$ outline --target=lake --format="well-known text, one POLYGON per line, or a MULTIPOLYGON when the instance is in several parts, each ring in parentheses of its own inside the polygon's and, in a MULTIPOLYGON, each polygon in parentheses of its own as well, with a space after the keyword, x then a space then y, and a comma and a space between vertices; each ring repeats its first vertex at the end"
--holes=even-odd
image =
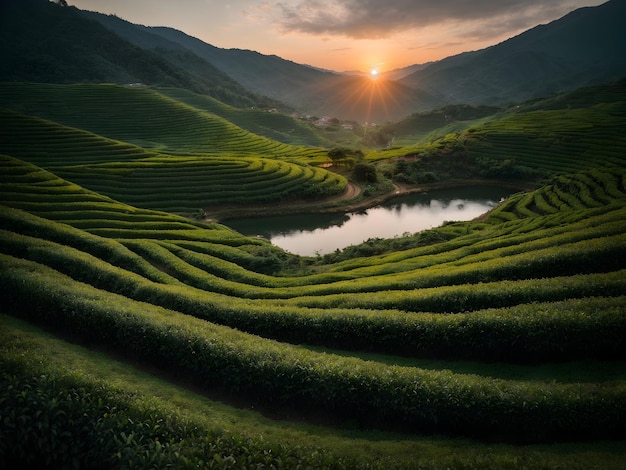
POLYGON ((344 214, 311 214, 235 219, 223 223, 243 234, 251 236, 263 236, 276 245, 291 253, 308 256, 323 255, 348 246, 359 244, 371 238, 390 238, 420 231, 439 226, 446 221, 464 221, 471 220, 490 210, 515 191, 507 188, 484 186, 431 191, 427 193, 413 194, 394 198, 381 205, 362 211, 344 214))

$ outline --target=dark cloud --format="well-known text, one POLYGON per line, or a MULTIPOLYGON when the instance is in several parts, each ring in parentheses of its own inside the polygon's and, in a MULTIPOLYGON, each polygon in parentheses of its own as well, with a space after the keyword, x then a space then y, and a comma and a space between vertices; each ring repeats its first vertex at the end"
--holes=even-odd
POLYGON ((473 38, 487 37, 503 32, 522 29, 553 20, 584 4, 594 3, 595 1, 573 0, 320 0, 298 0, 294 2, 283 1, 275 5, 281 10, 278 22, 285 31, 301 32, 316 35, 341 35, 354 38, 383 38, 408 30, 444 23, 467 23, 468 28, 465 34, 473 38))

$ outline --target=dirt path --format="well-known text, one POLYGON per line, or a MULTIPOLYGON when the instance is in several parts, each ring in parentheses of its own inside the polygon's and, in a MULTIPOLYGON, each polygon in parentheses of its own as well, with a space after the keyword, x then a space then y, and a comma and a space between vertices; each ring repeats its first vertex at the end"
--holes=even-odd
POLYGON ((248 206, 244 207, 230 206, 224 206, 217 208, 205 208, 207 215, 203 220, 209 222, 218 222, 233 218, 252 217, 262 215, 280 215, 310 213, 343 213, 366 209, 380 204, 391 198, 404 194, 423 191, 423 188, 409 188, 394 183, 395 190, 382 195, 373 196, 357 200, 362 192, 361 187, 353 181, 349 181, 346 190, 342 194, 320 201, 307 201, 299 200, 285 201, 269 206, 248 206), (351 204, 350 200, 356 200, 351 204))
POLYGON ((341 202, 342 201, 354 199, 359 196, 361 192, 361 188, 355 182, 349 181, 345 192, 342 194, 326 200, 325 203, 341 202))
POLYGON ((477 184, 498 185, 498 182, 481 180, 468 180, 464 181, 450 181, 443 183, 420 186, 409 186, 394 182, 394 190, 384 194, 358 199, 362 191, 359 185, 350 180, 344 193, 322 201, 309 201, 299 200, 285 201, 269 206, 224 206, 205 209, 207 214, 203 221, 210 222, 219 222, 229 219, 261 216, 284 215, 315 213, 345 213, 368 209, 379 205, 398 196, 423 192, 431 190, 477 185, 477 184), (359 199, 351 203, 349 201, 359 199))

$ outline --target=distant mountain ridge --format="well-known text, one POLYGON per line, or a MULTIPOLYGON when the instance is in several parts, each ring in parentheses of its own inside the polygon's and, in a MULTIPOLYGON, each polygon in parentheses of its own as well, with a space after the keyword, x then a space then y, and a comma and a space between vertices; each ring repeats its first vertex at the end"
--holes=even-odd
POLYGON ((209 95, 234 106, 278 106, 278 102, 252 93, 216 67, 186 50, 167 50, 163 41, 160 48, 150 50, 130 42, 95 21, 82 15, 82 11, 74 7, 62 7, 47 0, 3 0, 0 5, 0 81, 24 81, 50 83, 107 82, 122 84, 141 82, 146 84, 178 87, 209 95))
POLYGON ((499 44, 479 51, 462 54, 444 59, 399 80, 401 84, 420 88, 450 103, 482 104, 491 105, 518 102, 584 86, 608 82, 626 75, 626 3, 622 0, 611 0, 599 6, 580 8, 551 23, 538 26, 499 44))
MULTIPOLYGON (((538 26, 501 43, 482 50, 464 53, 431 63, 414 65, 388 72, 380 77, 387 80, 387 86, 374 87, 368 76, 338 74, 295 63, 276 56, 268 56, 249 50, 221 49, 170 28, 142 28, 159 37, 154 43, 137 43, 146 48, 181 47, 205 59, 249 90, 287 103, 295 108, 312 114, 336 116, 344 119, 375 122, 396 121, 413 113, 427 111, 449 104, 501 105, 522 101, 584 86, 608 82, 626 75, 626 29, 622 25, 626 12, 626 1, 612 0, 597 7, 580 8, 551 23, 538 26), (361 102, 353 101, 360 96, 361 102)), ((125 34, 112 24, 111 28, 121 35, 125 34)), ((103 16, 94 19, 104 21, 103 16)))
POLYGON ((414 65, 383 74, 381 78, 396 82, 374 90, 368 76, 335 74, 252 51, 217 48, 170 28, 147 28, 163 37, 173 41, 202 57, 252 91, 283 101, 300 110, 360 121, 395 121, 414 113, 431 110, 449 104, 499 105, 523 101, 585 86, 609 82, 626 75, 626 29, 622 26, 626 15, 626 1, 612 0, 599 6, 580 8, 551 23, 540 25, 501 43, 482 50, 463 53, 436 62, 414 65), (348 99, 360 94, 368 103, 354 103, 348 99))
POLYGON ((218 48, 175 29, 164 27, 149 27, 131 24, 114 16, 82 11, 83 15, 96 21, 135 45, 148 49, 165 52, 179 50, 189 51, 210 63, 251 91, 286 103, 302 112, 315 115, 325 115, 361 122, 383 122, 397 120, 413 112, 439 106, 442 102, 422 91, 396 83, 388 83, 384 86, 378 86, 368 77, 335 73, 300 64, 272 55, 266 55, 250 50, 218 48), (365 98, 359 102, 353 101, 359 98, 365 98))
POLYGON ((496 105, 515 103, 583 86, 604 83, 626 76, 626 30, 622 24, 626 16, 626 1, 612 0, 597 7, 581 8, 551 23, 538 26, 499 44, 479 51, 468 52, 427 64, 418 64, 389 72, 374 80, 367 76, 334 73, 250 50, 221 49, 172 28, 135 25, 116 16, 80 10, 74 7, 62 8, 46 0, 4 0, 0 7, 0 55, 0 81, 26 81, 58 83, 87 82, 141 83, 177 87, 208 95, 237 107, 276 107, 285 111, 295 109, 304 114, 336 117, 347 120, 381 123, 400 120, 406 116, 439 108, 449 104, 496 105))

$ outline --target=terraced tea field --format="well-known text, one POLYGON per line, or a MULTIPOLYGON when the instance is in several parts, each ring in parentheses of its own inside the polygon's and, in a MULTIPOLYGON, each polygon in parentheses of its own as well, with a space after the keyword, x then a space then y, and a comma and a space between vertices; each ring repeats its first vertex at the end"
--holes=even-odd
MULTIPOLYGON (((610 85, 578 90, 574 92, 536 102, 514 106, 502 117, 503 112, 495 114, 492 119, 482 118, 479 124, 466 129, 453 132, 427 143, 422 142, 413 146, 397 147, 379 152, 378 158, 388 158, 411 154, 441 152, 445 154, 461 153, 469 157, 487 160, 495 164, 505 162, 553 175, 576 172, 600 166, 612 165, 623 166, 626 146, 626 137, 623 131, 626 118, 626 85, 623 80, 610 85)), ((449 125, 441 128, 441 132, 449 129, 449 125)))
POLYGON ((318 199, 343 193, 347 186, 346 178, 309 164, 328 159, 321 148, 296 147, 253 135, 218 117, 171 100, 150 90, 103 86, 30 86, 9 84, 0 86, 6 104, 24 98, 20 110, 39 113, 60 120, 56 122, 7 110, 0 111, 2 152, 36 163, 71 181, 137 207, 150 208, 182 213, 196 213, 204 207, 225 204, 262 204, 297 199, 318 199), (99 132, 93 133, 58 123, 72 123, 99 132), (141 115, 158 117, 133 124, 134 119, 141 120, 141 115), (169 153, 173 145, 179 150, 175 154, 169 153))
POLYGON ((248 110, 241 110, 224 104, 210 97, 195 94, 183 89, 171 88, 159 88, 158 92, 176 100, 217 115, 252 133, 290 144, 320 147, 333 147, 332 143, 317 134, 316 130, 298 120, 284 114, 269 111, 252 109, 248 110))
POLYGON ((481 126, 472 136, 467 144, 471 152, 475 152, 484 157, 498 159, 513 158, 519 164, 533 168, 546 170, 553 174, 575 172, 591 168, 597 165, 623 165, 626 140, 623 130, 623 123, 626 118, 626 87, 623 81, 610 86, 604 87, 602 95, 591 92, 599 89, 581 90, 560 98, 549 99, 541 103, 524 107, 507 117, 481 126))
POLYGON ((138 88, 110 85, 53 85, 5 83, 0 86, 0 106, 28 115, 35 115, 70 127, 79 128, 112 139, 138 145, 145 148, 175 155, 229 153, 243 153, 285 158, 302 158, 309 159, 326 153, 319 147, 290 145, 246 131, 216 114, 210 112, 208 107, 199 108, 171 98, 151 88, 138 88))
MULTIPOLYGON (((264 240, 244 237, 222 225, 201 223, 150 208, 150 199, 141 199, 143 182, 153 179, 162 191, 204 172, 248 179, 247 195, 255 194, 259 171, 269 178, 288 172, 315 170, 294 160, 264 158, 250 154, 167 154, 128 143, 15 112, 3 112, 2 156, 0 160, 0 252, 1 320, 0 453, 34 464, 58 465, 73 458, 102 462, 102 466, 250 468, 254 466, 286 468, 620 468, 626 457, 626 314, 626 174, 623 164, 597 153, 592 163, 567 165, 538 190, 515 195, 478 221, 447 224, 432 231, 430 240, 391 253, 327 263, 288 256, 264 240), (19 135, 50 136, 59 133, 84 144, 54 146, 55 139, 14 137, 19 135), (80 154, 80 145, 102 150, 99 161, 91 151, 80 154)), ((192 187, 173 206, 199 205, 192 187)))

